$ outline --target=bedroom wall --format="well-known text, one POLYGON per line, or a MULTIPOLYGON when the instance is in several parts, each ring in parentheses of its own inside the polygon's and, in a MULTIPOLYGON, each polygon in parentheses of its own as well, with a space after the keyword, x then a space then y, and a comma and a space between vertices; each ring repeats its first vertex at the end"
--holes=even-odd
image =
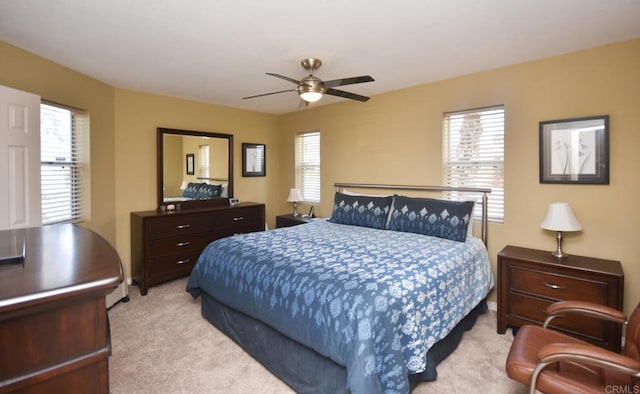
MULTIPOLYGON (((282 163, 282 175, 279 190, 280 212, 289 212, 292 208, 286 202, 286 194, 294 182, 294 136, 296 132, 320 129, 321 135, 322 203, 317 211, 322 217, 330 215, 334 182, 348 182, 438 185, 442 183, 442 114, 446 112, 501 104, 505 105, 505 220, 503 224, 491 224, 489 230, 489 251, 495 268, 497 254, 506 244, 549 250, 555 249, 555 235, 539 228, 550 202, 565 201, 570 203, 584 230, 579 233, 565 234, 564 248, 568 253, 622 261, 625 277, 625 310, 628 314, 640 299, 640 248, 637 241, 640 210, 636 208, 640 185, 640 64, 640 40, 633 40, 571 54, 535 61, 378 95, 365 104, 357 102, 344 102, 280 116, 282 163), (538 178, 538 121, 602 114, 610 114, 610 185, 558 185, 540 184, 538 178)), ((495 291, 490 298, 495 301, 495 291)))
POLYGON ((156 179, 156 148, 157 127, 218 132, 234 135, 234 195, 242 200, 266 203, 266 216, 270 227, 274 228, 276 211, 272 208, 277 206, 278 190, 273 185, 278 184, 280 151, 277 116, 235 109, 214 105, 115 88, 115 141, 116 162, 115 169, 117 182, 115 211, 117 238, 117 248, 129 276, 130 270, 130 212, 157 209, 156 179), (241 158, 241 145, 243 143, 266 143, 267 155, 267 177, 248 178, 242 177, 241 158))
POLYGON ((116 241, 115 206, 115 189, 116 183, 114 167, 115 163, 114 140, 114 89, 110 86, 52 62, 43 58, 0 41, 0 84, 39 95, 46 100, 88 111, 90 115, 91 128, 90 135, 91 165, 91 218, 81 224, 100 234, 114 246, 116 241))

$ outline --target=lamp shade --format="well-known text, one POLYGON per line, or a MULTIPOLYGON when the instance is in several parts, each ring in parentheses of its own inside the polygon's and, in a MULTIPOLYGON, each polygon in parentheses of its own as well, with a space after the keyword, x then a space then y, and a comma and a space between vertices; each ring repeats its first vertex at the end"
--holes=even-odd
POLYGON ((549 206, 547 215, 541 225, 542 229, 557 231, 578 231, 582 230, 582 226, 577 219, 568 203, 559 202, 561 203, 551 203, 549 206))
POLYGON ((296 188, 291 188, 287 199, 288 202, 302 202, 303 200, 302 195, 301 197, 300 189, 296 188))

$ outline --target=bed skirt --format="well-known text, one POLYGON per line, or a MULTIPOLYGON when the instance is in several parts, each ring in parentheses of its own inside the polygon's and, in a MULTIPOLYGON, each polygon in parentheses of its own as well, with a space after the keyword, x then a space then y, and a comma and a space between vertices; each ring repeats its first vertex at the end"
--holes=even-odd
MULTIPOLYGON (((235 342, 261 364, 298 393, 349 393, 346 384, 346 368, 330 359, 303 345, 289 338, 262 322, 221 303, 203 291, 201 299, 202 314, 209 322, 235 342)), ((456 349, 464 333, 473 327, 478 315, 487 311, 486 301, 483 300, 443 339, 435 344, 427 353, 426 371, 408 377, 412 389, 420 382, 436 380, 437 375, 436 366, 456 349)))

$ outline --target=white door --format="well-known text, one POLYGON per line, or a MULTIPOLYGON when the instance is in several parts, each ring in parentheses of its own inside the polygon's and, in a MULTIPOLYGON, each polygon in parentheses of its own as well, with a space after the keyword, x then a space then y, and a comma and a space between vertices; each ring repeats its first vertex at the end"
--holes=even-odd
POLYGON ((0 229, 7 229, 37 226, 41 225, 40 146, 40 97, 36 95, 0 85, 0 229))

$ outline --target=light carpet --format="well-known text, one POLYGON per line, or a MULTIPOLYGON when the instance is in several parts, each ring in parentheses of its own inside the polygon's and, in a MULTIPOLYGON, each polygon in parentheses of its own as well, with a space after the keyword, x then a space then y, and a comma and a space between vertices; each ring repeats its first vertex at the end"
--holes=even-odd
MULTIPOLYGON (((130 302, 115 304, 109 311, 111 329, 112 355, 109 360, 110 385, 111 393, 292 393, 291 389, 215 328, 201 316, 199 299, 195 300, 185 291, 186 282, 185 278, 151 288, 146 296, 140 296, 138 287, 130 286, 130 302)), ((504 365, 513 337, 509 331, 504 335, 496 334, 496 313, 490 312, 480 316, 474 328, 465 334, 457 350, 438 366, 438 380, 431 382, 421 383, 412 393, 468 393, 523 394, 527 392, 526 387, 507 378, 504 365)))

